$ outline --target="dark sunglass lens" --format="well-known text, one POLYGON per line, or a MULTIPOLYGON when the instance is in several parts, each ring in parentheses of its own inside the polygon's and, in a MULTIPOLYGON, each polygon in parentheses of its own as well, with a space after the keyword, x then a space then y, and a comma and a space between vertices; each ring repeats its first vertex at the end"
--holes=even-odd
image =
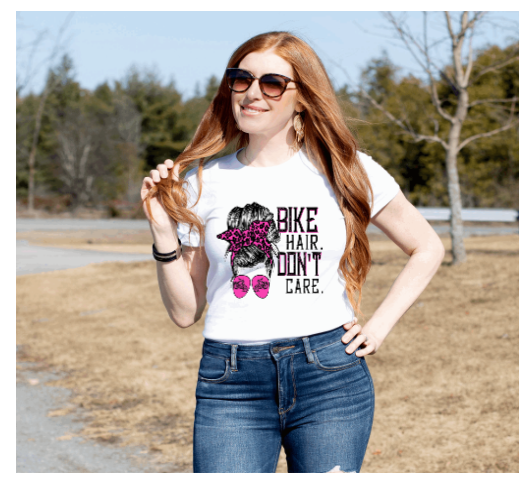
POLYGON ((264 75, 261 80, 261 85, 265 93, 271 96, 277 96, 281 94, 285 90, 286 86, 286 81, 281 77, 273 75, 264 75))
POLYGON ((240 92, 246 90, 249 86, 251 82, 251 77, 247 73, 240 71, 229 71, 227 78, 229 87, 235 91, 239 91, 240 92))

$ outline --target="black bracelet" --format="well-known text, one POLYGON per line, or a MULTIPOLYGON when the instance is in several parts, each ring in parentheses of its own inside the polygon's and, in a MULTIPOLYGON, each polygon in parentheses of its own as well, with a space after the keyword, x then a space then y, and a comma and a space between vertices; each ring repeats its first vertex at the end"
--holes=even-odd
MULTIPOLYGON (((152 250, 154 259, 161 262, 170 262, 175 260, 178 258, 177 251, 177 250, 172 251, 174 252, 164 253, 160 253, 156 248, 154 243, 153 242, 152 250)), ((178 238, 178 241, 182 252, 182 244, 180 238, 178 238)))
POLYGON ((175 254, 173 257, 169 258, 162 258, 154 256, 155 260, 161 262, 170 262, 174 261, 178 258, 175 254))
MULTIPOLYGON (((166 253, 160 253, 156 248, 154 242, 153 244, 153 254, 154 254, 161 257, 166 257, 170 256, 174 253, 176 253, 176 249, 174 252, 166 253)), ((181 247, 182 244, 180 238, 178 238, 178 242, 181 247)))

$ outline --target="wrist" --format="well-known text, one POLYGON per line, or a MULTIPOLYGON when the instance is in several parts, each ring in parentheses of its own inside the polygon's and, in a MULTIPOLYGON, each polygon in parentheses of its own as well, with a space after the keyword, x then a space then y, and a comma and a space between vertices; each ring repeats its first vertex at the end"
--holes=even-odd
POLYGON ((373 317, 362 327, 362 332, 367 335, 368 334, 372 336, 377 342, 377 347, 379 347, 384 341, 389 333, 389 331, 384 329, 384 326, 382 326, 378 323, 373 321, 373 317))
POLYGON ((153 242, 158 252, 163 253, 168 253, 179 248, 179 238, 175 230, 152 230, 153 242))

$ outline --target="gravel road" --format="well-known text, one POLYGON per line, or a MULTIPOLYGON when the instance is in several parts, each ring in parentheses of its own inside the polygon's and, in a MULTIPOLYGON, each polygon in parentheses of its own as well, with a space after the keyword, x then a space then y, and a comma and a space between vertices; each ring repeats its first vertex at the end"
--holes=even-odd
POLYGON ((86 417, 80 408, 73 408, 71 413, 61 416, 48 417, 48 412, 69 407, 70 390, 58 387, 45 386, 46 383, 63 377, 57 373, 31 370, 33 363, 17 363, 21 369, 17 370, 17 431, 16 440, 17 444, 16 467, 17 473, 100 473, 104 472, 119 473, 180 472, 174 465, 153 464, 147 455, 145 447, 120 447, 116 444, 99 443, 72 435, 83 428, 82 420, 86 417))
MULTIPOLYGON (((17 442, 16 471, 22 473, 95 473, 104 472, 119 473, 188 472, 172 464, 156 464, 142 447, 119 447, 115 444, 101 443, 70 435, 81 430, 83 426, 84 413, 78 408, 68 415, 48 417, 48 412, 68 407, 71 391, 65 388, 45 386, 46 382, 61 378, 60 374, 50 371, 34 371, 32 363, 17 360, 17 419, 16 438, 17 442)), ((150 254, 129 254, 65 249, 29 245, 26 241, 17 241, 17 275, 46 272, 84 266, 88 264, 109 261, 153 260, 150 254)), ((17 231, 50 230, 123 229, 149 229, 147 221, 118 220, 47 220, 17 219, 17 231)))
POLYGON ((80 267, 85 266, 91 263, 97 263, 109 261, 133 261, 152 260, 151 254, 136 254, 105 252, 98 251, 67 249, 63 249, 55 247, 47 247, 31 245, 26 240, 17 240, 16 247, 17 255, 16 272, 17 276, 20 275, 38 273, 80 267))

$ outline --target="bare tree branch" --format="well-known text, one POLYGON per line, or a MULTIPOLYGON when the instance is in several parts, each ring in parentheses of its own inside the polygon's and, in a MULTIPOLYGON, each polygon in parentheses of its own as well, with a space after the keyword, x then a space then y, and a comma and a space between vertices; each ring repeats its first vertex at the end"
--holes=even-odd
POLYGON ((519 101, 519 97, 513 97, 515 98, 505 99, 485 99, 477 100, 470 102, 469 106, 470 108, 477 105, 481 104, 490 103, 501 103, 519 101))
MULTIPOLYGON (((396 30, 399 39, 403 41, 407 49, 428 76, 431 101, 439 115, 451 123, 446 140, 439 138, 439 122, 433 117, 434 132, 433 136, 418 133, 414 131, 408 119, 398 119, 383 105, 378 103, 364 88, 360 88, 361 95, 376 109, 380 111, 390 120, 399 127, 399 132, 405 132, 411 135, 416 143, 423 140, 440 143, 446 152, 447 185, 451 210, 451 229, 453 264, 457 264, 466 260, 466 252, 463 241, 463 224, 461 214, 462 205, 460 187, 460 181, 457 163, 459 151, 469 143, 479 138, 488 137, 509 129, 519 123, 514 118, 518 98, 508 99, 481 99, 470 103, 468 87, 485 73, 499 69, 518 59, 518 55, 505 59, 480 70, 474 78, 470 79, 474 65, 473 37, 476 26, 487 12, 475 12, 470 20, 467 11, 461 14, 459 31, 455 32, 450 12, 444 12, 451 47, 454 75, 452 79, 451 69, 439 68, 433 61, 428 44, 427 25, 427 14, 424 12, 423 27, 423 40, 421 45, 401 20, 397 20, 390 12, 384 15, 396 30), (461 141, 461 133, 471 107, 482 104, 492 104, 491 110, 503 108, 496 103, 505 103, 511 101, 511 111, 508 119, 501 127, 474 135, 461 141), (442 109, 442 103, 438 95, 435 69, 439 74, 441 79, 447 83, 457 98, 447 98, 456 107, 452 115, 442 109), (467 65, 462 65, 462 51, 464 44, 469 38, 467 65), (417 55, 422 54, 422 61, 417 55)), ((493 120, 499 122, 501 114, 496 114, 493 120)), ((335 65, 343 70, 339 64, 335 65)))
POLYGON ((519 123, 518 117, 514 122, 513 119, 514 115, 516 106, 517 99, 515 96, 512 100, 512 104, 509 118, 504 126, 497 128, 488 132, 476 134, 469 137, 462 141, 458 146, 458 152, 469 143, 479 138, 488 137, 492 136, 500 132, 507 130, 511 128, 515 125, 519 123))
POLYGON ((364 88, 361 88, 360 91, 373 106, 383 112, 386 117, 396 124, 402 129, 413 137, 414 141, 417 142, 424 140, 427 140, 431 142, 439 142, 446 150, 449 146, 438 135, 430 136, 424 135, 417 133, 399 119, 392 114, 384 107, 380 104, 371 96, 366 92, 364 88))
MULTIPOLYGON (((32 213, 34 210, 34 188, 35 165, 38 140, 40 133, 42 117, 47 98, 57 84, 59 79, 58 76, 54 76, 46 81, 44 90, 41 94, 36 116, 31 149, 28 160, 28 167, 29 171, 28 180, 28 211, 32 213)), ((50 57, 49 58, 49 71, 51 70, 51 66, 60 48, 60 39, 68 24, 74 12, 71 12, 66 19, 60 28, 56 42, 50 57)))
POLYGON ((474 78, 469 81, 468 86, 472 85, 474 83, 483 75, 491 71, 497 70, 519 59, 519 54, 516 55, 496 63, 488 66, 484 68, 478 73, 474 76, 474 78))
POLYGON ((445 12, 444 11, 449 34, 452 41, 452 45, 453 63, 455 71, 457 87, 460 88, 467 88, 468 80, 473 64, 473 58, 472 41, 475 24, 484 16, 486 12, 476 12, 471 20, 468 21, 468 12, 464 11, 462 15, 461 20, 461 29, 459 33, 455 35, 449 12, 445 12), (470 44, 468 62, 465 73, 462 64, 462 51, 464 42, 468 31, 470 32, 470 44))
POLYGON ((25 76, 22 81, 18 81, 19 76, 17 76, 17 91, 19 95, 28 85, 38 70, 45 64, 47 65, 47 70, 49 70, 63 49, 62 42, 62 38, 75 12, 70 12, 61 26, 55 39, 54 45, 49 55, 43 57, 41 61, 34 67, 32 67, 33 60, 38 48, 42 46, 42 42, 49 33, 47 29, 45 29, 38 33, 37 38, 25 45, 17 45, 17 51, 25 49, 27 47, 31 47, 27 66, 25 76))
POLYGON ((429 88, 432 102, 440 115, 449 122, 453 122, 454 120, 452 116, 442 109, 440 99, 438 95, 436 83, 431 69, 431 65, 438 70, 441 76, 443 75, 452 88, 456 88, 454 84, 436 64, 432 61, 428 50, 422 47, 412 35, 402 27, 394 16, 390 12, 386 12, 384 15, 395 27, 399 35, 414 58, 421 66, 428 75, 430 85, 429 88), (422 54, 426 62, 425 66, 411 47, 409 42, 413 43, 422 54))
POLYGON ((474 61, 473 56, 473 44, 472 46, 473 41, 474 33, 473 35, 475 24, 472 24, 471 29, 470 37, 469 38, 468 59, 466 70, 464 76, 464 82, 467 84, 469 80, 473 66, 474 61))
POLYGON ((515 121, 513 121, 501 127, 488 132, 478 134, 471 136, 460 143, 457 150, 461 150, 464 147, 469 143, 479 138, 488 137, 492 136, 498 133, 509 129, 519 123, 518 119, 515 121))

